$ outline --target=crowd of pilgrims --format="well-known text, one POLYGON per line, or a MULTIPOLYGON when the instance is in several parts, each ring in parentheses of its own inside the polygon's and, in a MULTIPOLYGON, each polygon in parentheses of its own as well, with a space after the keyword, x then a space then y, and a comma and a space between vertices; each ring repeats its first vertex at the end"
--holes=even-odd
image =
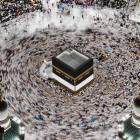
POLYGON ((70 3, 70 4, 74 3, 78 5, 88 5, 86 6, 97 5, 102 7, 106 6, 112 8, 119 8, 117 9, 124 7, 126 7, 128 3, 126 2, 128 1, 122 0, 59 0, 63 3, 70 3))
MULTIPOLYGON (((32 12, 36 10, 40 10, 43 11, 43 6, 40 0, 9 0, 1 0, 0 3, 0 23, 9 21, 10 20, 14 18, 18 17, 18 16, 28 12, 32 12)), ((60 0, 60 3, 67 3, 71 4, 74 3, 78 5, 90 6, 91 5, 97 5, 102 7, 106 6, 114 8, 121 8, 126 6, 127 4, 127 2, 123 0, 112 0, 114 1, 108 0, 87 0, 83 1, 79 0, 60 0)))
MULTIPOLYGON (((40 78, 44 82, 39 82, 49 87, 49 86, 56 89, 56 94, 52 94, 52 99, 47 98, 47 100, 44 100, 44 96, 35 96, 33 95, 42 92, 41 86, 36 82, 38 82, 37 77, 32 74, 32 70, 29 64, 33 63, 32 57, 29 57, 28 54, 20 53, 25 49, 29 52, 28 45, 21 45, 20 50, 4 49, 6 51, 3 51, 4 56, 2 60, 0 60, 0 73, 5 81, 4 90, 8 92, 14 91, 11 95, 6 98, 12 106, 16 108, 16 113, 21 116, 24 121, 28 126, 32 124, 31 119, 34 125, 37 122, 39 124, 34 126, 34 129, 40 130, 51 129, 52 124, 56 124, 60 125, 59 130, 65 125, 70 134, 68 134, 73 136, 71 131, 75 131, 74 127, 81 132, 85 133, 91 129, 93 130, 97 129, 95 132, 101 128, 109 127, 112 131, 112 126, 117 125, 120 118, 118 114, 125 111, 130 105, 131 100, 134 95, 137 82, 137 78, 140 74, 136 71, 134 66, 139 63, 135 55, 126 55, 125 52, 131 53, 124 47, 131 47, 135 49, 138 43, 139 38, 131 38, 132 34, 128 32, 132 26, 127 26, 125 23, 125 15, 121 12, 122 21, 116 19, 112 26, 120 22, 120 26, 127 27, 125 39, 126 37, 131 44, 124 45, 122 48, 118 48, 124 44, 122 35, 116 37, 110 31, 109 38, 112 37, 110 45, 104 45, 106 46, 110 46, 111 50, 114 50, 111 56, 111 63, 107 63, 108 67, 105 69, 109 72, 103 71, 107 76, 102 76, 104 73, 101 74, 103 81, 102 83, 100 79, 94 85, 84 91, 81 91, 83 98, 77 97, 76 103, 79 108, 75 110, 74 105, 70 106, 70 110, 72 117, 69 121, 66 117, 70 115, 65 116, 65 109, 59 110, 60 106, 62 109, 61 103, 57 102, 53 104, 54 106, 54 111, 59 113, 55 113, 50 111, 47 112, 46 110, 52 108, 52 100, 56 99, 56 95, 63 94, 63 88, 55 87, 53 83, 45 82, 40 78), (103 87, 106 83, 111 81, 111 87, 117 87, 114 95, 114 90, 110 91, 111 93, 107 95, 107 91, 105 91, 106 95, 102 94, 102 90, 108 86, 103 87), (97 112, 97 114, 85 117, 83 113, 90 112, 91 108, 97 112), (92 102, 90 102, 90 97, 84 92, 87 90, 89 95, 93 95, 92 102), (97 88, 98 94, 91 94, 95 89, 97 88), (79 116, 73 117, 75 112, 79 112, 79 116), (18 58, 16 63, 14 65, 14 56, 18 58), (25 100, 26 95, 31 100, 25 100), (63 125, 61 124, 65 118, 66 120, 63 125), (83 110, 79 110, 84 106, 81 105, 85 104, 83 110), (48 115, 42 115, 46 111, 48 115), (114 121, 115 116, 119 120, 114 121), (46 126, 45 121, 48 120, 48 124, 46 126), (38 92, 34 94, 35 88, 38 92), (49 123, 49 120, 53 122, 49 123), (20 83, 18 86, 18 82, 20 83), (93 126, 91 125, 93 122, 93 126), (101 97, 98 96, 101 95, 101 97), (42 121, 42 123, 39 122, 42 121)), ((42 45, 38 46, 29 53, 29 54, 34 56, 34 53, 38 51, 42 45)), ((101 70, 106 63, 101 63, 102 59, 98 54, 96 58, 100 58, 100 68, 101 70)), ((99 34, 93 34, 93 36, 96 40, 101 35, 100 31, 99 34)), ((50 45, 48 50, 56 52, 56 49, 52 49, 52 46, 50 45)), ((93 49, 89 49, 89 54, 96 54, 90 50, 95 50, 93 49)), ((54 132, 54 140, 56 137, 57 133, 54 132)), ((119 28, 120 32, 123 32, 123 28, 119 28)), ((135 54, 137 54, 137 50, 133 50, 135 54)), ((101 20, 97 24, 103 25, 99 23, 104 21, 101 20)), ((98 40, 104 40, 103 37, 98 40)), ((52 44, 51 40, 48 44, 52 44)), ((82 49, 81 45, 78 47, 82 49)), ((108 42, 111 40, 108 38, 108 42)), ((77 48, 77 44, 74 44, 77 48)), ((107 138, 109 140, 112 138, 107 138)), ((130 30, 133 31, 133 28, 130 30)), ((54 128, 55 130, 58 128, 54 128)), ((86 39, 85 42, 86 45, 86 39)))
MULTIPOLYGON (((17 49, 14 50, 6 49, 3 52, 4 56, 2 61, 0 61, 1 66, 0 69, 0 74, 3 78, 5 83, 4 90, 12 94, 7 94, 6 98, 9 102, 10 106, 16 109, 17 116, 21 116, 27 126, 37 123, 32 126, 34 131, 46 130, 50 130, 52 125, 54 124, 58 127, 54 129, 54 138, 56 138, 59 132, 60 134, 64 125, 65 125, 66 130, 63 131, 69 131, 69 136, 73 137, 72 131, 76 131, 74 130, 77 129, 82 133, 89 133, 91 129, 98 133, 102 127, 106 132, 109 128, 112 130, 112 126, 117 126, 119 119, 119 114, 125 112, 129 108, 131 100, 134 95, 137 84, 137 78, 138 76, 134 64, 136 65, 138 62, 135 55, 128 55, 124 54, 126 48, 118 48, 117 44, 124 44, 120 42, 117 43, 117 38, 121 40, 121 36, 113 39, 112 40, 113 44, 116 42, 117 45, 106 45, 113 49, 111 60, 111 63, 108 63, 107 72, 100 73, 102 77, 94 83, 94 85, 80 92, 84 95, 73 98, 78 102, 74 102, 78 107, 75 112, 75 106, 70 106, 70 109, 65 108, 61 110, 64 107, 60 101, 60 99, 57 101, 56 95, 60 95, 63 101, 63 97, 61 94, 64 94, 64 90, 56 86, 52 83, 45 80, 38 75, 31 74, 32 69, 31 64, 33 64, 33 57, 29 57, 29 53, 30 54, 35 57, 35 52, 39 50, 43 46, 37 47, 32 50, 28 50, 29 45, 22 44, 22 47, 20 47, 20 51, 17 49), (42 84, 48 87, 50 87, 56 90, 56 93, 52 93, 48 98, 43 96, 35 96, 43 92, 42 84), (105 89, 107 82, 110 86, 109 94, 105 89), (96 111, 92 115, 87 115, 91 110, 96 111), (31 52, 26 54, 22 53, 24 49, 31 52), (14 57, 18 58, 16 63, 13 62, 14 57), (71 113, 70 120, 69 119, 69 113, 67 116, 66 112, 71 113), (118 120, 113 122, 115 115, 118 120), (111 87, 116 88, 116 90, 111 91, 111 87), (54 109, 51 109, 50 110, 52 103, 54 109), (42 114, 47 111, 47 115, 42 114), (78 112, 77 116, 73 113, 78 112), (33 92, 37 90, 37 93, 33 92), (93 90, 95 93, 97 94, 93 94, 93 90), (54 114, 53 110, 56 112, 54 114), (51 123, 48 121, 51 120, 51 123), (59 130, 56 132, 55 130, 59 130)), ((139 38, 132 38, 129 40, 130 44, 125 46, 128 48, 130 46, 137 46, 139 38)), ((50 55, 54 56, 53 53, 57 51, 51 45, 47 47, 47 51, 51 53, 50 55)), ((102 37, 98 40, 104 40, 102 33, 98 33, 91 35, 95 38, 102 37)), ((97 54, 96 58, 100 58, 94 49, 86 49, 88 48, 84 49, 91 52, 88 54, 97 54)), ((105 61, 100 59, 100 66, 103 67, 104 63, 101 62, 105 61)), ((129 38, 130 34, 126 34, 126 38, 129 38)), ((109 40, 111 33, 110 33, 108 38, 105 39, 109 40)), ((78 50, 82 51, 81 45, 78 50)), ((41 138, 45 140, 44 136, 44 134, 41 138)), ((112 137, 107 140, 112 140, 112 137)), ((26 38, 24 42, 28 41, 26 38)), ((117 133, 116 129, 113 130, 117 133)), ((43 50, 44 54, 46 52, 43 50)), ((52 134, 48 134, 49 136, 52 134)), ((114 133, 111 134, 114 135, 114 133)))
POLYGON ((0 22, 5 22, 17 17, 20 15, 21 15, 28 12, 32 12, 36 10, 41 10, 42 8, 42 3, 40 1, 34 0, 0 0, 0 22))

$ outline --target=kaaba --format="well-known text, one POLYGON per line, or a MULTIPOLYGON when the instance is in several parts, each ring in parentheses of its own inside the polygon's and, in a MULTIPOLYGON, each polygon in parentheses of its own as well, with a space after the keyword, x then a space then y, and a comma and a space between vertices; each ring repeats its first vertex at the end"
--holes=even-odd
POLYGON ((91 81, 92 81, 94 77, 93 72, 93 59, 83 54, 76 50, 72 49, 68 49, 58 55, 52 58, 52 66, 53 76, 55 80, 62 84, 66 87, 75 92, 79 90, 86 85, 91 81))

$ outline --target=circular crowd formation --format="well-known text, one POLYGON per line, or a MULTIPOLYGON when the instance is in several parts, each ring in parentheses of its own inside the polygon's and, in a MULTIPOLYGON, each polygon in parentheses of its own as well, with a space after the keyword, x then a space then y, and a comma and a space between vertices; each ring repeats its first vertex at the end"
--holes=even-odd
POLYGON ((79 139, 92 140, 119 140, 117 126, 118 128, 118 123, 123 115, 132 112, 131 104, 133 100, 139 93, 139 87, 140 73, 139 69, 140 65, 140 36, 134 24, 130 22, 126 15, 120 10, 114 17, 114 19, 107 19, 110 21, 105 21, 99 18, 93 25, 92 28, 89 28, 83 31, 65 30, 53 28, 54 29, 43 29, 32 34, 20 37, 17 35, 4 39, 5 44, 1 43, 0 50, 0 74, 2 77, 4 94, 7 101, 8 101, 10 113, 21 118, 26 127, 27 136, 26 137, 27 140, 31 137, 38 140, 56 140, 54 139, 63 140, 75 140, 79 139), (52 58, 67 48, 76 48, 81 52, 93 58, 94 63, 95 79, 92 83, 78 93, 77 94, 73 94, 53 81, 40 77, 40 68, 44 62, 44 59, 49 62, 52 58))

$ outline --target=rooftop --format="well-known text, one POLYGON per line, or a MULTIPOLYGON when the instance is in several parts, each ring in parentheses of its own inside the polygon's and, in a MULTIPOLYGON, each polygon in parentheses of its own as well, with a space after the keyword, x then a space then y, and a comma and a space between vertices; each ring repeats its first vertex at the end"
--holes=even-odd
POLYGON ((134 101, 134 105, 138 107, 140 107, 140 94, 139 97, 138 95, 134 101))
POLYGON ((75 50, 71 50, 70 49, 66 50, 62 53, 57 56, 57 58, 74 69, 78 68, 79 66, 86 62, 89 58, 86 56, 82 54, 75 50))
POLYGON ((0 101, 0 111, 3 111, 7 109, 7 103, 4 101, 0 101))
POLYGON ((129 118, 128 119, 124 121, 123 128, 124 128, 123 135, 123 139, 128 140, 139 140, 140 136, 139 129, 136 127, 132 125, 131 121, 131 117, 129 118))

